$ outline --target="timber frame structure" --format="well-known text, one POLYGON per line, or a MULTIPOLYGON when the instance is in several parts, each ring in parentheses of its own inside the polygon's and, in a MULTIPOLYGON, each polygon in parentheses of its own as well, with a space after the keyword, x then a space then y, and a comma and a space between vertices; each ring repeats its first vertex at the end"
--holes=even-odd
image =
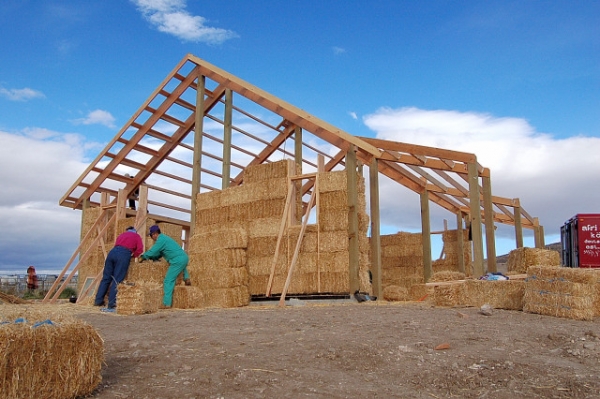
MULTIPOLYGON (((286 157, 294 159, 301 171, 362 170, 363 166, 369 167, 369 179, 373 284, 375 295, 381 295, 381 272, 379 201, 379 174, 383 175, 420 195, 423 234, 424 274, 426 282, 431 276, 431 241, 424 238, 430 236, 429 204, 434 203, 456 215, 458 232, 463 230, 463 222, 471 230, 474 274, 484 275, 483 233, 485 228, 488 271, 496 271, 494 223, 514 225, 517 247, 523 247, 523 228, 534 230, 535 246, 541 248, 544 244, 543 226, 522 208, 518 198, 505 198, 492 195, 490 170, 479 164, 474 154, 352 135, 189 53, 181 60, 62 197, 59 205, 75 209, 100 206, 100 197, 108 195, 116 201, 120 190, 130 197, 142 187, 148 190, 148 218, 183 225, 185 237, 190 237, 194 231, 196 194, 243 184, 246 166, 279 160, 286 157)), ((350 212, 350 263, 356 262, 357 242, 353 238, 356 215, 356 173, 348 173, 348 187, 350 212)), ((312 185, 306 182, 302 188, 302 195, 310 195, 312 185)), ((350 288, 356 287, 351 274, 350 288)), ((135 210, 127 210, 128 215, 136 214, 135 210)))

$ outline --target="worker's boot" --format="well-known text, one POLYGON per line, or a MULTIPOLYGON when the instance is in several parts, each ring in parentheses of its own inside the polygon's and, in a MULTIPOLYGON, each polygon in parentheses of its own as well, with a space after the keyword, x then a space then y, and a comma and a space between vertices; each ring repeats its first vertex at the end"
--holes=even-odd
POLYGON ((192 284, 190 279, 184 279, 184 282, 186 286, 191 286, 192 284))

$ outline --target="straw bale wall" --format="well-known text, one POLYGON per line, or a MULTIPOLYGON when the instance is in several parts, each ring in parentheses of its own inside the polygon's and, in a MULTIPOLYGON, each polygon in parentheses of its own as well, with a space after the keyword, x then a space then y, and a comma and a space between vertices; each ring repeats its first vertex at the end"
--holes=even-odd
POLYGON ((157 312, 161 302, 163 292, 161 284, 141 281, 134 283, 125 282, 118 285, 117 298, 117 313, 123 315, 131 315, 152 313, 157 312))
POLYGON ((449 307, 461 305, 465 305, 467 301, 466 300, 465 283, 455 283, 457 284, 443 285, 435 286, 433 294, 433 303, 437 306, 442 306, 449 307))
POLYGON ((575 269, 558 267, 530 266, 527 270, 527 276, 525 287, 523 311, 527 312, 579 320, 592 320, 595 315, 595 304, 598 294, 597 289, 597 274, 585 269, 575 269))
POLYGON ((18 308, 5 308, 0 311, 0 398, 30 398, 61 399, 88 396, 102 381, 101 369, 104 358, 102 338, 92 326, 82 321, 63 314, 51 314, 18 308))
POLYGON ((507 271, 522 274, 526 273, 529 266, 539 265, 559 267, 561 263, 560 255, 558 251, 535 248, 522 247, 510 251, 507 262, 507 271))
POLYGON ((422 236, 419 232, 414 234, 403 232, 390 235, 382 235, 381 240, 382 288, 385 293, 388 286, 397 287, 404 287, 407 291, 415 284, 420 284, 424 282, 423 271, 422 236))
POLYGON ((432 297, 433 297, 434 288, 433 286, 429 286, 423 283, 419 284, 414 284, 408 289, 409 300, 416 301, 423 301, 432 297))

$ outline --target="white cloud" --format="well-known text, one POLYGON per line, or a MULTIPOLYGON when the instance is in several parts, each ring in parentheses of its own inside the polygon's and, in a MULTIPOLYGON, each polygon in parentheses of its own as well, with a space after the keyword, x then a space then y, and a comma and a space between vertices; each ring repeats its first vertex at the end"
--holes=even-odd
POLYGON ((340 47, 335 46, 331 48, 336 56, 337 55, 345 53, 346 51, 345 49, 340 47))
POLYGON ((65 134, 37 128, 29 128, 18 134, 0 131, 0 178, 3 194, 0 198, 0 218, 5 236, 0 242, 0 269, 15 268, 24 273, 26 266, 31 264, 45 268, 61 269, 78 243, 81 213, 59 206, 57 202, 87 166, 88 162, 84 157, 85 144, 81 135, 73 134, 65 134))
MULTIPOLYGON (((424 110, 416 108, 404 108, 398 109, 382 108, 363 118, 366 125, 375 132, 378 138, 472 153, 476 154, 479 163, 491 170, 493 195, 511 198, 519 198, 524 209, 531 215, 539 218, 547 235, 558 234, 560 226, 575 213, 598 212, 600 177, 600 156, 600 138, 579 136, 562 139, 557 139, 548 134, 540 133, 525 120, 518 118, 498 117, 488 114, 442 110, 424 110)), ((399 222, 420 226, 419 220, 400 220, 400 216, 390 212, 388 217, 399 222)), ((402 197, 409 201, 408 206, 418 209, 418 199, 416 195, 402 197)), ((389 195, 388 207, 394 206, 397 211, 398 195, 389 195)), ((394 188, 382 187, 382 195, 393 192, 394 188)), ((454 220, 446 211, 442 217, 454 220)))
POLYGON ((357 120, 358 118, 357 113, 352 111, 349 111, 348 113, 352 119, 357 120))
POLYGON ((131 0, 137 6, 145 18, 162 32, 167 33, 186 41, 197 42, 204 42, 210 44, 220 44, 227 40, 238 37, 236 33, 232 31, 223 29, 210 27, 205 25, 206 21, 204 17, 191 15, 185 9, 187 3, 183 0, 131 0))
POLYGON ((32 89, 28 88, 18 89, 8 89, 0 87, 0 95, 5 97, 12 101, 26 101, 31 99, 40 98, 45 98, 45 96, 42 92, 32 89))
POLYGON ((90 112, 88 114, 85 118, 83 118, 72 120, 73 123, 78 124, 90 125, 94 124, 98 124, 103 125, 110 128, 114 128, 116 127, 114 123, 115 119, 110 112, 98 109, 90 112))

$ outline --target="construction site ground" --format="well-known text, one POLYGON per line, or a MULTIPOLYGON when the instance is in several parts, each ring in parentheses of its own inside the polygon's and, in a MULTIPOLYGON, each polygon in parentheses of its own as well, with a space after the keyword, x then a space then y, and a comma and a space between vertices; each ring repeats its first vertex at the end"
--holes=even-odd
POLYGON ((308 301, 293 299, 283 308, 276 302, 253 302, 249 307, 230 309, 180 310, 161 310, 154 314, 126 316, 101 312, 96 308, 66 303, 53 306, 69 311, 97 328, 104 340, 106 358, 102 373, 103 380, 91 397, 102 398, 347 398, 599 398, 600 391, 600 320, 582 321, 503 310, 493 310, 491 315, 482 315, 479 308, 439 308, 425 302, 393 303, 382 301, 357 303, 353 300, 308 301))

